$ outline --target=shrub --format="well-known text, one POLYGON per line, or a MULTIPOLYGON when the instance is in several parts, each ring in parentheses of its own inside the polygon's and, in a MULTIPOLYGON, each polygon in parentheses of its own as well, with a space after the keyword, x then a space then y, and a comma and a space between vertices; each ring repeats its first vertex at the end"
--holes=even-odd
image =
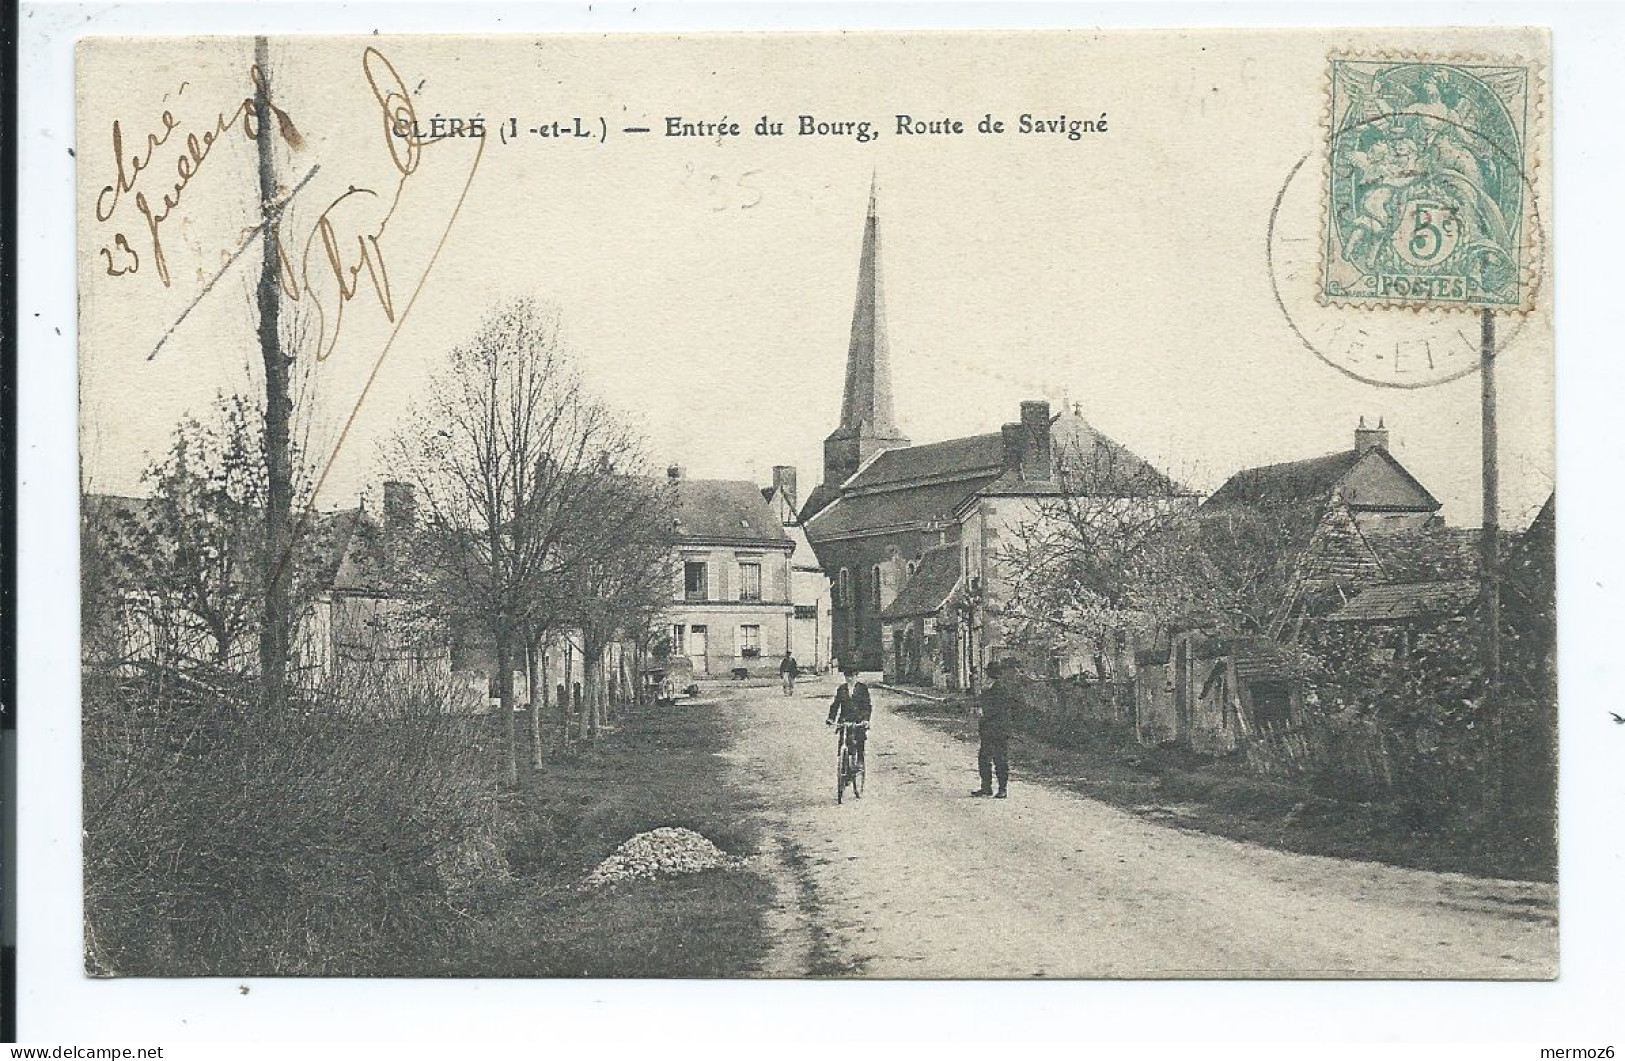
POLYGON ((279 716, 266 716, 246 686, 150 672, 137 678, 89 675, 84 696, 86 959, 92 973, 135 975, 347 975, 433 971, 452 938, 509 878, 501 853, 507 819, 490 721, 447 709, 454 694, 442 678, 361 676, 308 691, 279 716))

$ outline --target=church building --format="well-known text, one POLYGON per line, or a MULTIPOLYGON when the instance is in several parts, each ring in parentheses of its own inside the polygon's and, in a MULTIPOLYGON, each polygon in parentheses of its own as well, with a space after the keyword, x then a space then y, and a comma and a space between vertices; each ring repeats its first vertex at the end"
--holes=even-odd
POLYGON ((840 421, 824 442, 823 480, 807 497, 799 520, 832 587, 831 652, 843 664, 956 689, 974 689, 982 666, 1003 651, 995 606, 1001 531, 1040 499, 1060 493, 1070 461, 1110 459, 1114 465, 1161 475, 1084 422, 1075 407, 1053 416, 1048 401, 1022 401, 1017 418, 996 432, 914 446, 895 420, 880 252, 880 224, 872 187, 861 248, 840 421))

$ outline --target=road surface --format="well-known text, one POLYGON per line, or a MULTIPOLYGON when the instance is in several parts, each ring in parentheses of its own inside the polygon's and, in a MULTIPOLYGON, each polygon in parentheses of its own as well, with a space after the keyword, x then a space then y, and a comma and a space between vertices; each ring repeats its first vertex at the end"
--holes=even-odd
POLYGON ((768 837, 763 862, 780 887, 771 922, 772 954, 761 972, 767 976, 986 977, 1545 978, 1556 974, 1555 887, 1546 884, 1489 880, 1278 851, 1159 824, 1058 788, 1023 780, 1014 761, 1010 800, 974 799, 974 747, 893 712, 901 696, 877 689, 864 799, 834 803, 834 737, 822 722, 832 684, 803 682, 792 699, 775 688, 722 689, 714 706, 732 719, 733 744, 722 753, 735 782, 760 796, 768 837))

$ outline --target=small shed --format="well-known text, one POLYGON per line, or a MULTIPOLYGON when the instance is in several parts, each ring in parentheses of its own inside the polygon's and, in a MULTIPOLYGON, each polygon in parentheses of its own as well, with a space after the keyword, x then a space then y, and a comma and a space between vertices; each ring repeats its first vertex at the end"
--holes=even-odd
POLYGON ((1200 753, 1218 755, 1235 751, 1244 740, 1271 730, 1287 728, 1302 717, 1303 691, 1301 669, 1290 651, 1265 637, 1220 638, 1199 630, 1174 635, 1167 648, 1139 653, 1136 658, 1136 731, 1141 744, 1177 743, 1200 753))

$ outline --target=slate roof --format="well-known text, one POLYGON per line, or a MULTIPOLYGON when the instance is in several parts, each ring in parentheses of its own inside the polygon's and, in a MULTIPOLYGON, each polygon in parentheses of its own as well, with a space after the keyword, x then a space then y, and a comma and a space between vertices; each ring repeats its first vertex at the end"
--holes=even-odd
POLYGON ((992 474, 979 477, 941 482, 930 485, 894 489, 884 492, 844 497, 815 516, 806 525, 809 540, 817 542, 861 531, 949 521, 959 506, 996 478, 992 474))
MULTIPOLYGON (((307 529, 309 550, 315 564, 312 576, 316 585, 349 590, 381 588, 384 581, 380 575, 381 555, 375 542, 382 532, 361 508, 316 514, 307 529)), ((126 586, 143 586, 149 579, 139 548, 146 547, 169 548, 168 543, 156 539, 160 529, 158 503, 152 498, 87 493, 82 500, 85 516, 118 546, 107 551, 111 579, 126 586), (142 539, 134 537, 144 531, 153 537, 142 539)))
POLYGON ((1245 469, 1234 474, 1207 500, 1204 507, 1218 507, 1229 504, 1268 505, 1324 500, 1341 479, 1350 471, 1363 455, 1353 449, 1316 458, 1245 469))
POLYGON ((892 603, 881 612, 881 620, 903 619, 937 614, 953 594, 960 583, 961 567, 959 546, 955 543, 932 548, 923 554, 917 568, 892 603))
POLYGON ((999 432, 885 450, 876 456, 849 481, 845 489, 847 493, 923 479, 985 477, 996 476, 1003 471, 1003 441, 999 432))
POLYGON ((1063 478, 1044 481, 1026 480, 1005 465, 1003 434, 991 433, 887 450, 877 455, 839 490, 839 503, 830 507, 838 494, 823 483, 813 492, 802 512, 814 542, 865 530, 950 521, 961 506, 978 494, 1019 495, 1055 495, 1067 485, 1086 493, 1108 483, 1127 492, 1166 495, 1184 492, 1176 483, 1129 450, 1098 432, 1079 416, 1063 414, 1052 421, 1052 451, 1063 478))
POLYGON ((321 519, 315 532, 327 539, 317 554, 326 568, 322 575, 327 585, 336 590, 355 592, 388 590, 391 579, 387 571, 382 541, 382 530, 361 508, 335 512, 321 519))
POLYGON ((829 485, 820 483, 809 493, 797 515, 798 522, 805 523, 835 500, 837 491, 829 485))
MULTIPOLYGON (((1364 460, 1381 461, 1415 491, 1413 500, 1389 506, 1402 511, 1437 511, 1440 505, 1419 481, 1385 448, 1378 447, 1365 451, 1353 449, 1309 459, 1245 469, 1233 474, 1202 506, 1210 510, 1232 505, 1267 506, 1325 501, 1364 460)), ((1361 500, 1349 496, 1348 501, 1358 507, 1361 500)), ((1386 507, 1378 502, 1367 507, 1386 507)))
POLYGON ((676 490, 675 529, 680 538, 747 542, 751 543, 774 542, 790 543, 780 521, 762 495, 760 487, 749 481, 685 479, 677 480, 672 489, 676 490))
POLYGON ((1424 618, 1437 618, 1458 614, 1468 608, 1477 597, 1479 586, 1475 580, 1449 580, 1398 584, 1379 584, 1366 589, 1328 617, 1326 621, 1350 623, 1363 622, 1391 623, 1424 618))
POLYGON ((1100 432, 1079 414, 1063 413, 1051 424, 1052 451, 1059 466, 1060 481, 1073 491, 1089 494, 1126 496, 1190 494, 1189 490, 1116 441, 1100 432))

